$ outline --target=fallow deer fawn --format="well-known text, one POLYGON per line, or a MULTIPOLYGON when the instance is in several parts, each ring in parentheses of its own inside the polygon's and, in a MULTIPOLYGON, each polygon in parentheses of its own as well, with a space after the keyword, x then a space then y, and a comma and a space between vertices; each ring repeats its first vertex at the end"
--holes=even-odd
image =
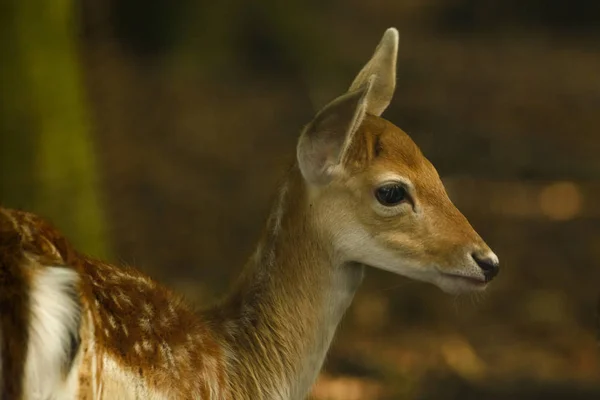
POLYGON ((281 188, 261 240, 232 291, 221 303, 197 313, 176 295, 134 269, 117 267, 82 256, 52 226, 33 214, 0 208, 0 338, 2 399, 300 399, 306 396, 320 369, 339 322, 362 281, 365 265, 433 283, 450 293, 482 290, 498 271, 498 259, 450 201, 434 167, 405 132, 380 117, 392 99, 395 88, 398 31, 388 28, 373 55, 346 92, 323 108, 301 133, 297 147, 297 159, 281 188))

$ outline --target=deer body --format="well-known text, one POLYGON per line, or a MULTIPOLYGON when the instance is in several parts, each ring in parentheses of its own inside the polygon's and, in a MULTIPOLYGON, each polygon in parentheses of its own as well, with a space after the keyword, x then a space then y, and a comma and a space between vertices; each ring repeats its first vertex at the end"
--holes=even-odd
MULTIPOLYGON (((263 237, 245 269, 245 273, 229 297, 216 307, 202 312, 194 312, 176 296, 134 269, 123 269, 89 259, 75 252, 56 230, 34 215, 5 209, 0 211, 3 230, 21 230, 20 248, 7 252, 24 254, 23 268, 32 269, 30 294, 38 293, 34 287, 47 281, 47 276, 61 277, 66 282, 56 285, 58 298, 49 297, 44 304, 65 303, 56 307, 65 309, 64 321, 65 335, 75 342, 57 343, 55 348, 68 350, 75 345, 77 350, 63 353, 72 367, 64 382, 59 373, 48 385, 57 393, 71 393, 63 398, 184 399, 190 398, 239 399, 299 399, 306 395, 320 368, 337 326, 362 279, 363 267, 359 265, 329 268, 336 261, 317 240, 304 210, 305 201, 298 170, 293 170, 279 201, 277 211, 271 217, 263 237), (80 315, 80 322, 71 320, 72 313, 80 315)), ((29 343, 40 343, 30 349, 31 356, 42 353, 50 338, 43 335, 29 343)))
POLYGON ((213 307, 200 311, 192 310, 181 298, 136 270, 117 267, 85 257, 72 248, 62 235, 37 215, 0 208, 0 390, 4 399, 304 399, 319 371, 339 323, 362 280, 365 266, 372 266, 433 283, 450 292, 481 290, 495 274, 497 259, 447 197, 436 172, 409 137, 396 126, 378 117, 388 105, 394 90, 398 33, 390 28, 372 57, 353 83, 349 92, 327 105, 303 131, 298 144, 297 159, 284 182, 259 244, 229 295, 213 307))

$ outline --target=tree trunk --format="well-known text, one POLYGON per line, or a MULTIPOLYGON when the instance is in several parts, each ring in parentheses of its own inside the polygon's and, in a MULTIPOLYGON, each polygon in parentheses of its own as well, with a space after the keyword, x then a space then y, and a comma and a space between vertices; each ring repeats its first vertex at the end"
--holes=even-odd
POLYGON ((70 0, 45 1, 41 0, 6 0, 0 7, 0 52, 3 56, 0 62, 0 75, 2 82, 0 101, 0 200, 4 205, 28 209, 51 219, 78 248, 89 254, 107 257, 106 222, 99 194, 98 174, 77 49, 77 30, 74 2, 70 0))

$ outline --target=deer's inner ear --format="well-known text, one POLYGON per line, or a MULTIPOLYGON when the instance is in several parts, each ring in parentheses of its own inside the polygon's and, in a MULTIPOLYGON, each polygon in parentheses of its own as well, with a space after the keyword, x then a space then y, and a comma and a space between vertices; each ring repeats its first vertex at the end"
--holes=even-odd
MULTIPOLYGON (((297 156, 300 169, 305 179, 309 182, 315 184, 322 184, 330 182, 332 170, 344 160, 346 152, 351 145, 353 137, 363 121, 367 113, 379 117, 390 103, 395 90, 396 64, 398 45, 398 33, 396 29, 390 27, 385 33, 371 58, 356 76, 350 87, 349 92, 339 97, 324 108, 307 127, 300 137, 297 148, 297 156)), ((381 148, 376 141, 374 151, 374 155, 379 155, 381 148)), ((367 157, 371 158, 372 154, 367 157)))
POLYGON ((348 93, 338 98, 325 107, 306 128, 300 137, 297 148, 297 156, 300 169, 305 179, 312 184, 325 184, 330 181, 332 169, 341 163, 344 154, 352 141, 354 135, 364 119, 367 105, 366 98, 372 86, 372 81, 368 81, 367 85, 353 92, 348 93))

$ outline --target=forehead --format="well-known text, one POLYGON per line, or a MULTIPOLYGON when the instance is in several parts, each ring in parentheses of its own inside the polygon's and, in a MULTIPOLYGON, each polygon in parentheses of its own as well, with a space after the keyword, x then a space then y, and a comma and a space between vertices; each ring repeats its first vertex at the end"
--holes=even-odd
POLYGON ((374 175, 395 173, 413 180, 418 177, 432 177, 437 175, 436 171, 414 142, 406 133, 389 121, 379 117, 367 115, 361 126, 356 133, 348 152, 348 162, 361 171, 369 170, 374 175))

